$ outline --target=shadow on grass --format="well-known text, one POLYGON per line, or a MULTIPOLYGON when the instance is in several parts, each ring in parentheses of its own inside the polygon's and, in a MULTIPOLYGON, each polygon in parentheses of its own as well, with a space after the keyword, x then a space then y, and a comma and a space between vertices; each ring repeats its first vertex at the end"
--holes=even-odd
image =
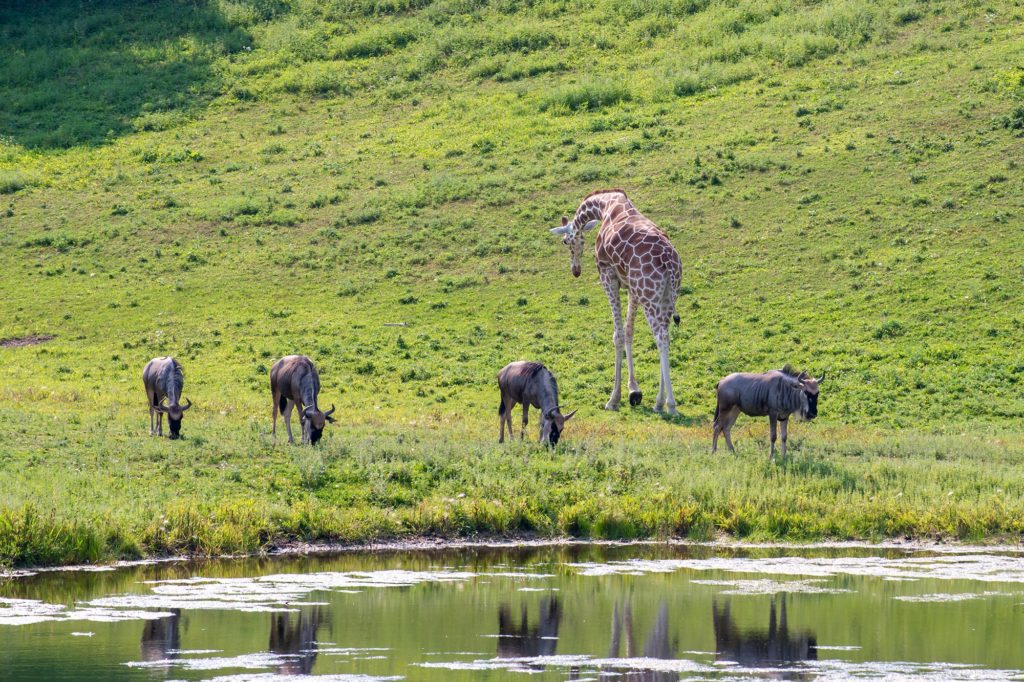
POLYGON ((136 129, 162 129, 172 127, 209 102, 222 86, 214 59, 242 49, 250 44, 250 36, 239 27, 230 26, 211 0, 156 0, 148 3, 129 0, 17 0, 0 5, 0 134, 15 144, 34 149, 61 149, 79 145, 96 146, 136 129))
POLYGON ((681 411, 675 415, 670 415, 664 412, 655 411, 653 407, 642 405, 636 406, 628 406, 620 408, 620 410, 628 410, 632 413, 641 416, 646 420, 654 421, 659 420, 682 426, 691 427, 703 425, 708 425, 710 435, 710 419, 708 415, 701 415, 697 416, 690 414, 686 414, 681 411))

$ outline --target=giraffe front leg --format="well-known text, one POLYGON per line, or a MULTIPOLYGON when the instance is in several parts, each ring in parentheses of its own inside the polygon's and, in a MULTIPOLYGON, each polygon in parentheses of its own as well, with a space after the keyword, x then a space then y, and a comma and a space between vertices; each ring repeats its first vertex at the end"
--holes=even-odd
POLYGON ((619 281, 614 269, 601 269, 599 272, 602 285, 608 297, 612 312, 614 329, 613 340, 615 351, 615 373, 613 391, 604 409, 610 410, 617 410, 621 399, 621 385, 622 361, 625 339, 625 331, 623 327, 621 305, 619 294, 619 281))
POLYGON ((625 338, 624 343, 628 374, 629 402, 631 406, 637 406, 641 404, 642 400, 642 393, 639 388, 635 373, 633 355, 633 343, 635 324, 635 318, 638 306, 635 296, 630 294, 628 301, 627 312, 625 326, 625 338))

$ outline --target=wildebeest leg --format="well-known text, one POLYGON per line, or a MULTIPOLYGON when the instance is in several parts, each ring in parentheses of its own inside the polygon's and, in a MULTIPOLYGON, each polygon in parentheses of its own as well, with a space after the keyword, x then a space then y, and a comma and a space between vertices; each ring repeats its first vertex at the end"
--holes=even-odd
POLYGON ((505 423, 506 415, 508 411, 508 407, 503 395, 501 398, 501 403, 499 411, 499 443, 503 443, 505 434, 505 423))
POLYGON ((273 402, 272 417, 272 442, 276 443, 276 421, 278 416, 280 395, 277 393, 272 393, 273 402))
POLYGON ((781 456, 783 459, 786 457, 787 447, 787 432, 788 418, 780 419, 781 431, 781 456))
POLYGON ((713 431, 712 454, 716 453, 718 438, 722 430, 722 421, 726 414, 721 410, 721 406, 719 405, 716 410, 716 416, 713 423, 713 431))
POLYGON ((294 439, 290 425, 291 413, 296 404, 291 400, 289 399, 283 412, 283 415, 289 442, 290 444, 294 444, 294 439))
POLYGON ((731 440, 731 429, 739 415, 740 411, 738 406, 733 406, 727 413, 723 413, 721 417, 723 419, 721 429, 728 447, 731 452, 735 452, 735 449, 731 440))
POLYGON ((155 408, 156 400, 155 395, 150 393, 147 390, 147 398, 149 405, 150 427, 149 433, 151 436, 155 434, 155 421, 154 417, 156 412, 155 408))
MULTIPOLYGON (((525 440, 525 436, 526 428, 528 423, 528 419, 529 403, 525 402, 524 401, 522 409, 522 425, 520 435, 520 440, 525 440)), ((511 421, 510 423, 510 429, 511 427, 511 421)))
POLYGON ((620 283, 615 268, 599 268, 599 274, 602 285, 609 300, 612 313, 614 329, 613 340, 615 348, 615 374, 613 391, 604 409, 611 410, 617 410, 621 399, 621 381, 622 359, 624 349, 625 333, 622 321, 621 303, 619 293, 620 283))
POLYGON ((163 436, 162 432, 163 412, 157 409, 157 436, 163 436))
POLYGON ((503 443, 505 427, 507 426, 507 428, 510 440, 515 440, 512 424, 512 419, 511 414, 516 404, 514 400, 508 399, 505 403, 505 411, 502 417, 502 441, 503 443))
POLYGON ((771 444, 770 453, 770 459, 774 459, 775 453, 775 447, 777 436, 777 418, 773 415, 769 415, 770 431, 770 440, 771 444))
POLYGON ((628 373, 629 402, 631 406, 636 406, 640 404, 642 400, 642 394, 639 388, 635 375, 633 355, 632 351, 635 325, 635 318, 638 306, 636 299, 633 295, 629 295, 628 300, 625 327, 625 335, 624 344, 628 373))
POLYGON ((505 418, 509 436, 509 440, 515 441, 515 436, 512 421, 512 411, 517 404, 514 400, 510 400, 506 411, 505 418))

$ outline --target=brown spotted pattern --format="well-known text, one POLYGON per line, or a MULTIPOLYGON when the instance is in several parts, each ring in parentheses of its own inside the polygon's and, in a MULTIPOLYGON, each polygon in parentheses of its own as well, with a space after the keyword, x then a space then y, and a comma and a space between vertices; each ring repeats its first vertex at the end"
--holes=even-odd
POLYGON ((613 339, 616 350, 615 384, 606 409, 617 409, 621 398, 621 368, 623 351, 627 361, 631 404, 639 404, 640 392, 635 376, 632 353, 634 322, 637 309, 642 309, 652 330, 660 354, 661 372, 659 391, 655 403, 655 410, 666 408, 669 414, 676 414, 676 403, 669 378, 669 326, 675 314, 675 303, 681 276, 681 263, 679 255, 664 232, 637 210, 623 190, 600 190, 587 196, 580 205, 571 222, 563 221, 570 228, 563 241, 569 247, 573 274, 578 276, 587 225, 599 220, 599 227, 595 247, 595 256, 599 277, 611 305, 615 331, 613 339), (628 294, 628 304, 625 325, 622 320, 620 287, 625 287, 628 294))

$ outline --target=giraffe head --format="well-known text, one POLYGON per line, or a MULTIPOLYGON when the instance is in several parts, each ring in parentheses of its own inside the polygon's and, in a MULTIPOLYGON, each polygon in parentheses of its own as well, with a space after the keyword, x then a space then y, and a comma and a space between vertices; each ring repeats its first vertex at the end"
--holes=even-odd
POLYGON ((584 246, 584 232, 594 228, 600 221, 592 220, 577 228, 575 220, 570 222, 567 216, 562 216, 561 226, 551 229, 552 234, 563 236, 563 243, 568 247, 570 252, 571 270, 574 277, 579 277, 581 273, 581 258, 584 246))

